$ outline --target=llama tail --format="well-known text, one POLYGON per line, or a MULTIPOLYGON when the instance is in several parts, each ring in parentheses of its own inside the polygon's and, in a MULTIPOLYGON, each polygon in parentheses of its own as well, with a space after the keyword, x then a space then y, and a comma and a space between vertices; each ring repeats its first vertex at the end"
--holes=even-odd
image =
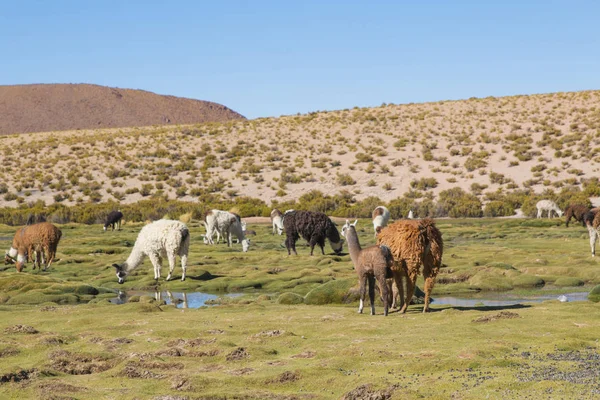
POLYGON ((188 240, 190 235, 189 229, 187 227, 183 229, 182 232, 181 244, 182 244, 188 240))

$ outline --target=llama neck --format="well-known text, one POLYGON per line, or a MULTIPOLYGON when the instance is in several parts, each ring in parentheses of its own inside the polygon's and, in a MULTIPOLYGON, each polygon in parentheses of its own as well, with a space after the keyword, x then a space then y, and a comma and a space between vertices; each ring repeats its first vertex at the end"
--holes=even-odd
POLYGON ((358 256, 361 250, 361 248, 355 228, 352 226, 347 229, 346 235, 347 243, 351 259, 355 265, 358 258, 358 256))
POLYGON ((126 272, 130 272, 132 270, 136 268, 142 263, 144 256, 144 254, 139 247, 134 245, 134 247, 130 255, 125 262, 123 266, 123 268, 126 272))

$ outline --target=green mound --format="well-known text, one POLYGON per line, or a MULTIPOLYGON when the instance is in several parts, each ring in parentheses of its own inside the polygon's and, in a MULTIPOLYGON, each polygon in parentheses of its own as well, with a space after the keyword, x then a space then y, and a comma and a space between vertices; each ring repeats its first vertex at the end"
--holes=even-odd
POLYGON ((584 281, 576 277, 558 277, 554 283, 555 286, 564 287, 575 287, 582 286, 586 283, 584 281))
POLYGON ((287 292, 282 294, 278 297, 277 302, 279 304, 300 304, 304 302, 304 297, 295 293, 289 292, 287 292))
POLYGON ((593 302, 600 302, 600 285, 597 285, 592 289, 588 295, 588 300, 592 301, 593 302))
POLYGON ((512 280, 512 284, 516 287, 525 288, 544 287, 545 283, 544 279, 536 276, 527 275, 523 274, 516 277, 512 280))
POLYGON ((308 293, 304 299, 305 304, 318 305, 336 303, 347 303, 350 289, 356 285, 356 279, 354 278, 347 279, 333 280, 323 284, 315 288, 308 293))

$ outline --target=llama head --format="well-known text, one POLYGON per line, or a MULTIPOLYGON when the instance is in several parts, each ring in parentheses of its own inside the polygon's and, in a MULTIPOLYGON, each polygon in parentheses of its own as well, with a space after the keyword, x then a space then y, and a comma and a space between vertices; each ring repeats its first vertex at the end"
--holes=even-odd
POLYGON ((275 222, 276 230, 279 235, 282 235, 284 231, 283 219, 282 217, 278 217, 278 218, 275 222))
POLYGON ((111 265, 116 269, 116 274, 118 279, 118 283, 123 285, 125 277, 127 276, 127 272, 124 270, 123 265, 119 265, 115 263, 115 264, 111 265))
POLYGON ((562 217, 564 213, 563 212, 563 211, 559 209, 558 211, 557 209, 557 213, 559 217, 562 217))
POLYGON ((355 223, 350 223, 347 219, 341 230, 341 235, 344 237, 346 237, 346 233, 348 228, 352 226, 355 227, 357 223, 357 219, 353 222, 355 223))
POLYGON ((202 235, 204 245, 205 244, 209 244, 209 241, 206 235, 202 235))
POLYGON ((343 247, 344 239, 340 238, 339 242, 332 242, 330 239, 330 244, 336 255, 339 255, 342 251, 343 247))
POLYGON ((16 257, 15 259, 16 254, 14 255, 11 254, 11 252, 13 249, 12 247, 10 252, 8 250, 5 254, 5 265, 8 265, 16 263, 16 257))
POLYGON ((250 240, 248 239, 244 239, 243 238, 242 243, 243 252, 247 252, 249 248, 250 242, 250 240))
POLYGON ((25 256, 25 255, 18 254, 17 257, 15 265, 17 272, 22 272, 23 269, 27 260, 25 256))

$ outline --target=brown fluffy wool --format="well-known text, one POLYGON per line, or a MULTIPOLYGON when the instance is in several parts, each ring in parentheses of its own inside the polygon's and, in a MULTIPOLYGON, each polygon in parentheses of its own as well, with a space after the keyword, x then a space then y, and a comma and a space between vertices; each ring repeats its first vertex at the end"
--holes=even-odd
MULTIPOLYGON (((17 231, 13 239, 13 247, 18 250, 18 255, 31 257, 35 253, 42 252, 46 254, 44 270, 48 268, 54 259, 56 252, 62 233, 57 227, 50 223, 46 222, 36 224, 27 226, 17 231)), ((15 265, 19 273, 23 268, 25 263, 17 261, 15 265)), ((37 259, 38 265, 41 269, 39 258, 37 259)))
POLYGON ((423 312, 429 311, 429 301, 436 277, 442 264, 443 244, 441 232, 436 228, 433 219, 426 219, 422 220, 400 220, 380 230, 377 236, 377 244, 387 245, 391 250, 394 258, 393 275, 399 293, 401 304, 400 313, 405 312, 414 293, 417 278, 423 265, 423 275, 425 279, 425 303, 423 312), (402 277, 406 277, 406 291, 405 296, 402 281, 402 277))

